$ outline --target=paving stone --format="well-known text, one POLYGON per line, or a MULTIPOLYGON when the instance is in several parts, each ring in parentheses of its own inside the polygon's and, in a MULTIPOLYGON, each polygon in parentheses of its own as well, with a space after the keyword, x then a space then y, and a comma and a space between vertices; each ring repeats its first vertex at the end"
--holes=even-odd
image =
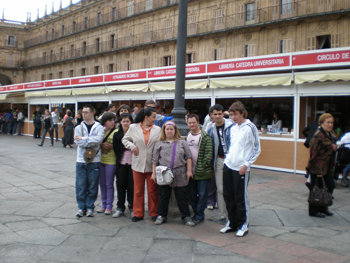
POLYGON ((36 219, 35 217, 25 216, 9 214, 4 214, 6 215, 1 215, 0 220, 0 222, 4 223, 13 222, 19 222, 28 220, 32 220, 36 219))
POLYGON ((193 255, 190 253, 173 252, 171 248, 166 249, 168 250, 163 250, 155 251, 153 250, 149 251, 143 260, 142 263, 158 263, 156 262, 165 263, 176 263, 180 262, 185 263, 189 263, 193 262, 193 255))
POLYGON ((194 254, 199 255, 226 255, 237 256, 237 254, 231 252, 221 248, 219 248, 216 246, 211 245, 201 242, 195 242, 194 250, 194 254))
POLYGON ((45 228, 49 226, 39 220, 28 220, 26 221, 18 222, 8 223, 5 225, 14 231, 28 230, 32 229, 36 229, 45 228))
POLYGON ((182 234, 180 234, 176 232, 167 230, 162 228, 158 228, 158 229, 157 233, 155 237, 159 239, 163 238, 166 239, 190 239, 189 237, 182 234))
POLYGON ((311 244, 309 244, 309 246, 317 249, 323 251, 336 254, 350 257, 349 243, 347 242, 340 241, 334 240, 331 238, 321 238, 323 239, 319 239, 311 244))
POLYGON ((4 233, 0 235, 0 246, 2 245, 6 245, 14 243, 24 242, 24 238, 22 237, 16 233, 11 232, 9 233, 4 233))
POLYGON ((326 262, 324 263, 333 262, 331 263, 343 262, 349 259, 348 257, 341 256, 334 254, 322 251, 318 251, 314 253, 306 256, 303 258, 311 260, 321 263, 326 262))
POLYGON ((45 260, 47 260, 53 262, 91 262, 91 259, 96 257, 95 256, 100 252, 101 249, 97 248, 86 247, 82 244, 79 246, 57 246, 52 250, 45 255, 45 260))
MULTIPOLYGON (((1 214, 11 214, 16 212, 21 209, 30 205, 34 203, 30 201, 22 201, 8 200, 5 202, 1 202, 0 204, 0 208, 1 214)), ((1 217, 0 219, 1 221, 1 217)))
POLYGON ((268 210, 256 209, 251 211, 249 215, 250 217, 250 225, 253 226, 282 226, 282 224, 280 220, 278 218, 276 214, 273 210, 268 210))
POLYGON ((200 255, 194 255, 193 260, 192 262, 197 263, 211 263, 215 262, 226 263, 233 263, 231 262, 240 263, 255 263, 262 262, 257 260, 244 257, 237 255, 204 255, 198 254, 200 255))
POLYGON ((48 228, 42 228, 39 230, 33 230, 17 231, 16 233, 22 237, 23 237, 26 243, 38 244, 49 245, 58 245, 68 238, 68 236, 53 228, 52 228, 46 227, 48 228))
POLYGON ((51 218, 41 218, 41 222, 42 221, 47 224, 51 226, 61 226, 75 224, 80 223, 80 221, 75 218, 66 218, 68 219, 62 218, 53 218, 49 217, 51 218))
POLYGON ((340 232, 336 231, 323 227, 308 227, 306 228, 302 228, 298 230, 297 229, 297 233, 300 233, 306 235, 324 237, 329 237, 334 236, 340 234, 338 233, 340 232))
POLYGON ((311 236, 304 235, 295 233, 287 233, 276 237, 277 239, 301 245, 309 246, 310 244, 315 242, 319 240, 319 237, 311 236))
POLYGON ((254 254, 250 256, 255 259, 259 260, 263 262, 270 263, 277 263, 290 262, 297 259, 297 257, 271 249, 266 250, 261 252, 255 253, 254 254))
POLYGON ((63 233, 67 235, 82 234, 86 234, 94 232, 101 230, 101 229, 88 223, 84 222, 82 222, 78 219, 75 220, 80 221, 80 223, 78 224, 68 225, 60 226, 56 226, 55 229, 56 229, 63 233))
POLYGON ((126 250, 112 249, 102 249, 93 257, 93 261, 96 262, 107 262, 128 263, 138 263, 145 262, 142 260, 146 257, 146 253, 145 251, 137 250, 132 251, 126 250))
POLYGON ((88 248, 93 249, 97 248, 101 249, 112 240, 114 240, 110 237, 104 236, 98 236, 90 237, 86 235, 81 234, 77 234, 69 237, 63 242, 60 244, 63 246, 79 246, 77 247, 83 246, 84 248, 88 248))
MULTIPOLYGON (((59 203, 58 202, 57 206, 50 210, 49 213, 46 214, 46 217, 57 218, 65 218, 70 219, 74 218, 76 213, 78 210, 77 204, 72 202, 70 203, 65 203, 67 204, 59 203)), ((61 201, 63 199, 57 199, 61 201)), ((70 201, 72 201, 71 198, 70 201)))
POLYGON ((274 212, 276 212, 279 218, 284 226, 302 226, 306 227, 311 226, 318 226, 318 224, 312 219, 308 215, 308 214, 306 210, 277 210, 274 212))
POLYGON ((267 226, 255 226, 250 228, 250 232, 258 234, 269 237, 273 237, 276 236, 289 232, 290 231, 280 228, 273 227, 267 226))
POLYGON ((54 248, 53 246, 43 245, 31 245, 29 246, 25 244, 8 244, 10 245, 2 246, 0 249, 0 261, 3 262, 2 259, 5 258, 11 258, 15 259, 20 258, 26 258, 28 263, 29 262, 35 262, 46 254, 54 248))
MULTIPOLYGON (((349 222, 350 222, 350 211, 343 211, 337 210, 336 212, 346 220, 349 222)), ((348 204, 347 206, 349 206, 348 204)))
POLYGON ((152 237, 152 238, 156 236, 158 231, 157 232, 157 228, 155 226, 151 226, 142 222, 137 222, 139 223, 134 223, 131 225, 126 226, 121 229, 118 233, 117 236, 120 237, 139 237, 148 238, 152 237))
POLYGON ((132 250, 140 250, 144 251, 148 250, 153 243, 153 238, 147 238, 131 237, 125 238, 127 237, 115 237, 110 239, 108 243, 105 244, 103 248, 105 249, 132 250))
POLYGON ((34 203, 25 207, 21 209, 16 212, 17 215, 39 216, 44 216, 62 205, 62 203, 54 202, 41 202, 39 206, 37 203, 34 203))

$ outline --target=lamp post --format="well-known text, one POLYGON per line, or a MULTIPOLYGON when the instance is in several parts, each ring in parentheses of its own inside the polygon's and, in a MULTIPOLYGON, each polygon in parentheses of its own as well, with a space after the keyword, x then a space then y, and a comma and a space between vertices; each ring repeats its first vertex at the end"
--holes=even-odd
POLYGON ((171 113, 174 118, 174 121, 177 125, 179 131, 182 136, 186 136, 189 130, 187 125, 185 122, 186 109, 184 108, 185 102, 185 76, 186 54, 187 26, 187 16, 188 0, 179 0, 178 21, 178 26, 177 45, 176 68, 175 93, 174 107, 171 113))

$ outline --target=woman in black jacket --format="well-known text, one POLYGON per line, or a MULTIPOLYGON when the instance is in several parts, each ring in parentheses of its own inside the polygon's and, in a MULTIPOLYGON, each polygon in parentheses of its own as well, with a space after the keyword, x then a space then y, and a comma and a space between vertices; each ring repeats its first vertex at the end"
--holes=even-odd
POLYGON ((125 134, 128 130, 133 121, 132 117, 130 113, 123 113, 120 115, 119 122, 120 123, 119 130, 113 135, 113 149, 116 155, 116 178, 117 178, 116 182, 118 199, 116 212, 113 215, 113 217, 119 217, 124 214, 125 210, 125 198, 127 194, 128 207, 130 211, 132 218, 133 216, 133 179, 133 175, 131 167, 132 156, 132 152, 125 147, 121 141, 125 134))

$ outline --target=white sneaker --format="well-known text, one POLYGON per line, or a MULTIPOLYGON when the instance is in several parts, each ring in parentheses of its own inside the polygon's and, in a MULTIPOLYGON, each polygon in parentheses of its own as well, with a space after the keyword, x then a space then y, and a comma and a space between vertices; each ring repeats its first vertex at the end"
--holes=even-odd
POLYGON ((78 217, 79 218, 84 216, 85 212, 86 211, 79 209, 81 210, 78 210, 77 214, 76 212, 76 217, 78 217))
POLYGON ((115 218, 117 218, 123 215, 124 213, 120 210, 116 210, 116 211, 113 215, 112 217, 115 218))
POLYGON ((242 226, 241 229, 240 229, 236 232, 236 236, 238 237, 242 237, 248 234, 249 230, 248 227, 244 226, 242 226))
POLYGON ((93 217, 94 215, 93 214, 93 210, 87 210, 86 215, 86 217, 93 217))
POLYGON ((228 233, 233 231, 231 227, 230 226, 227 226, 223 227, 221 230, 220 228, 220 233, 225 234, 223 233, 228 233))

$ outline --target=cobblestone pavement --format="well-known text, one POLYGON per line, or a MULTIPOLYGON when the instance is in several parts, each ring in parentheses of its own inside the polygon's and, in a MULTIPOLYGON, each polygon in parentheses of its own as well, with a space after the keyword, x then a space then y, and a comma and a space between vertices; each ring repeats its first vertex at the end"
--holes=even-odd
MULTIPOLYGON (((256 169, 252 169, 249 194, 251 200, 250 231, 248 235, 242 238, 236 237, 234 233, 220 234, 219 231, 222 226, 214 222, 218 215, 217 209, 206 211, 206 220, 201 224, 192 228, 184 226, 178 217, 168 218, 167 224, 155 226, 149 216, 137 223, 131 222, 129 213, 120 218, 98 214, 91 218, 75 218, 77 207, 75 199, 75 165, 76 149, 65 149, 59 141, 51 148, 47 139, 43 147, 38 147, 39 140, 29 137, 4 135, 0 133, 0 262, 105 262, 109 261, 134 263, 139 262, 303 262, 350 262, 350 223, 349 188, 344 188, 337 183, 334 204, 330 209, 336 215, 322 219, 309 217, 307 213, 307 192, 304 176, 256 169)), ((100 206, 100 197, 95 205, 100 206)))

